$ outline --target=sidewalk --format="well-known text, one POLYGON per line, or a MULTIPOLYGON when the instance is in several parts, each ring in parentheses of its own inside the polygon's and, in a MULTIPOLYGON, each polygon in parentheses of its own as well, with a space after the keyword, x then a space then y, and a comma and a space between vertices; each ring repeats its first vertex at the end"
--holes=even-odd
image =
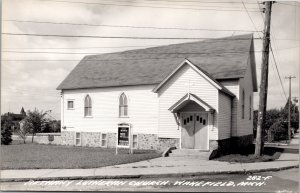
POLYGON ((195 157, 162 157, 150 160, 133 163, 100 168, 84 169, 46 169, 24 170, 1 170, 1 181, 17 181, 40 180, 53 180, 82 179, 93 179, 116 178, 127 178, 150 177, 161 176, 159 177, 191 176, 207 174, 232 173, 263 172, 261 171, 274 171, 291 168, 299 167, 299 153, 294 150, 298 150, 299 139, 299 135, 298 133, 288 146, 283 147, 285 149, 278 160, 270 162, 244 163, 232 163, 207 160, 200 160, 195 157))

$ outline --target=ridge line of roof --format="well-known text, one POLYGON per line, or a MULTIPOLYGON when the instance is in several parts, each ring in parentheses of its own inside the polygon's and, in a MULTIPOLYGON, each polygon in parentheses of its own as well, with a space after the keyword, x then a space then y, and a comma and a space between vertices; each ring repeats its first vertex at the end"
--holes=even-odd
POLYGON ((120 54, 128 52, 137 51, 147 50, 148 49, 159 48, 171 46, 187 44, 202 43, 209 42, 213 40, 224 39, 233 39, 235 37, 246 36, 250 36, 251 34, 251 38, 245 39, 246 40, 252 39, 253 37, 253 33, 246 33, 248 34, 243 34, 235 36, 228 36, 224 37, 214 38, 198 41, 185 42, 181 43, 171 44, 164 45, 151 47, 137 49, 127 50, 116 52, 107 53, 97 54, 85 55, 85 57, 89 57, 105 55, 114 54, 120 54))

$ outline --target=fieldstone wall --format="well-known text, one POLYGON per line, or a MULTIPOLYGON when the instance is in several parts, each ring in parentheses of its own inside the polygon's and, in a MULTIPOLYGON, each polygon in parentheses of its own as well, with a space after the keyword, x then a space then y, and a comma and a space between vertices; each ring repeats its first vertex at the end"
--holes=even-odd
POLYGON ((158 143, 158 138, 156 134, 138 134, 138 145, 137 149, 155 149, 156 151, 158 143))
POLYGON ((116 147, 117 135, 116 133, 107 133, 107 146, 108 148, 112 148, 116 147))
POLYGON ((61 145, 75 145, 75 132, 71 131, 62 131, 61 134, 61 145))
POLYGON ((164 151, 168 148, 170 147, 174 147, 179 148, 180 146, 180 139, 178 138, 158 138, 158 145, 157 150, 164 151))
POLYGON ((101 133, 99 132, 81 132, 81 146, 96 147, 101 147, 101 133))

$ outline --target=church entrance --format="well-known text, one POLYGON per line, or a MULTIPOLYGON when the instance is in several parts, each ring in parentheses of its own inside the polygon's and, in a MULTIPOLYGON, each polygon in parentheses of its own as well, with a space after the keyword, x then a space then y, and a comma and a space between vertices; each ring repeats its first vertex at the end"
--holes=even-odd
POLYGON ((181 148, 184 149, 192 149, 205 150, 209 150, 209 146, 208 141, 209 143, 208 132, 208 113, 206 112, 183 112, 185 113, 181 113, 181 148))

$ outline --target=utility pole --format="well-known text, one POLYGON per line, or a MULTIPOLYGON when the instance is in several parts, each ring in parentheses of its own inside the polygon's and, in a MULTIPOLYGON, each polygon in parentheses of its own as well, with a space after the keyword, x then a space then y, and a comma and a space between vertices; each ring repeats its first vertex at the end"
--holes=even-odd
POLYGON ((268 78, 269 56, 270 34, 271 12, 273 2, 271 1, 266 1, 264 2, 265 6, 265 14, 264 29, 263 46, 262 59, 261 80, 260 86, 259 101, 258 121, 257 126, 256 142, 255 151, 255 156, 261 156, 263 152, 264 143, 263 139, 264 137, 264 133, 263 124, 265 121, 266 107, 267 103, 268 83, 268 78))
POLYGON ((289 92, 288 107, 288 138, 290 141, 291 137, 291 79, 293 78, 297 78, 294 76, 287 76, 289 77, 285 77, 285 79, 289 79, 289 92))

